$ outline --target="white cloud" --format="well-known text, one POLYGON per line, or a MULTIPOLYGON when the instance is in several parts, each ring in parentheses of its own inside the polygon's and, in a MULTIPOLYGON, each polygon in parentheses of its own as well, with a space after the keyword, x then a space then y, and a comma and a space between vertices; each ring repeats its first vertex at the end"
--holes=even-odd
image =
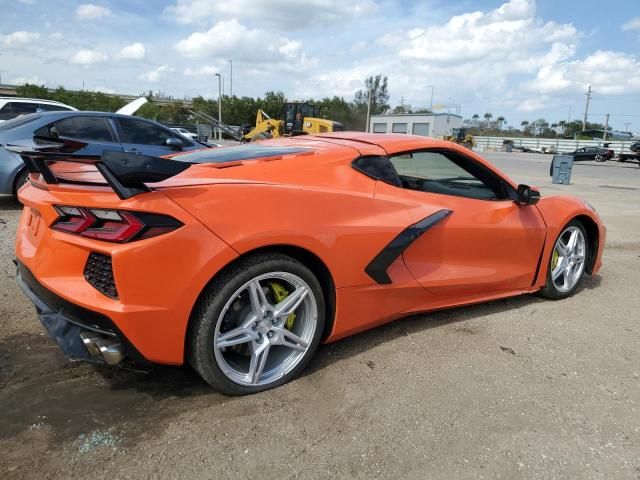
POLYGON ((56 32, 49 34, 49 38, 53 40, 60 40, 64 38, 63 34, 59 32, 56 32))
POLYGON ((111 12, 109 8, 100 5, 92 4, 80 4, 77 8, 75 13, 76 19, 83 21, 84 20, 93 20, 111 15, 111 12))
POLYGON ((198 68, 194 69, 190 68, 192 67, 187 67, 184 71, 184 75, 189 76, 213 76, 217 73, 220 73, 222 70, 222 68, 216 65, 204 65, 198 68))
POLYGON ((76 53, 69 59, 69 63, 76 65, 86 66, 102 62, 108 59, 107 55, 97 51, 85 49, 82 49, 76 53))
MULTIPOLYGON (((495 10, 485 13, 479 11, 455 16, 443 25, 412 29, 405 35, 397 37, 397 43, 402 57, 431 62, 437 64, 483 63, 487 64, 495 62, 508 63, 519 69, 523 66, 521 60, 544 49, 554 42, 571 42, 577 39, 577 31, 571 24, 544 23, 535 17, 535 2, 531 0, 512 0, 495 10)), ((386 44, 392 40, 388 37, 380 40, 386 44)))
POLYGON ((145 58, 146 53, 146 49, 142 43, 137 42, 130 45, 124 47, 119 53, 117 57, 121 59, 140 60, 145 58))
POLYGON ((235 60, 253 63, 277 65, 281 68, 285 69, 313 63, 302 51, 302 43, 275 35, 265 30, 257 28, 248 28, 235 19, 219 21, 207 31, 195 32, 175 45, 175 49, 182 55, 188 58, 213 58, 224 59, 231 58, 235 60))
POLYGON ((33 42, 40 38, 40 33, 35 32, 23 31, 17 31, 6 35, 0 35, 0 44, 7 48, 18 47, 24 46, 33 42))
POLYGON ((32 5, 34 4, 34 0, 19 0, 19 4, 20 3, 27 5, 32 5))
POLYGON ((175 69, 167 65, 163 65, 144 73, 139 75, 138 79, 141 80, 154 83, 160 81, 166 74, 174 71, 175 69))
POLYGON ((216 0, 177 0, 175 4, 166 8, 164 12, 165 16, 174 18, 176 22, 183 24, 208 24, 212 20, 217 21, 222 18, 253 19, 259 21, 261 25, 268 24, 291 29, 301 29, 311 25, 317 26, 319 24, 328 25, 345 22, 351 19, 373 13, 377 11, 377 4, 372 0, 352 0, 348 1, 340 0, 273 0, 268 2, 251 0, 220 1, 216 0))
POLYGON ((640 17, 635 17, 630 20, 622 25, 622 31, 640 30, 640 17))

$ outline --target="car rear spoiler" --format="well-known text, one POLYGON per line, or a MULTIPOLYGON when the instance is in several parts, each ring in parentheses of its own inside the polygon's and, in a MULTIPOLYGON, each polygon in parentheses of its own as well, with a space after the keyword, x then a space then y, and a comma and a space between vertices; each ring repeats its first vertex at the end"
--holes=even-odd
POLYGON ((40 150, 31 150, 12 146, 6 148, 20 155, 29 173, 39 173, 47 184, 57 184, 65 181, 73 183, 56 176, 49 166, 49 162, 69 162, 94 165, 106 182, 122 200, 127 199, 150 190, 146 184, 160 182, 181 173, 190 167, 190 163, 171 160, 133 153, 114 151, 105 151, 100 155, 81 155, 56 151, 51 151, 51 147, 40 150))

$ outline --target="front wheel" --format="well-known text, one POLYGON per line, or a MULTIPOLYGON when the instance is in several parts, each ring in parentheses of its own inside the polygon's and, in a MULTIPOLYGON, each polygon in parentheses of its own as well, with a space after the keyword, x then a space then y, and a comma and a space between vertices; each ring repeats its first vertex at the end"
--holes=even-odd
POLYGON ((561 299, 572 295, 575 291, 585 273, 585 265, 588 254, 587 234, 581 222, 574 220, 565 226, 555 243, 549 262, 546 284, 541 291, 542 296, 552 299, 561 299))
POLYGON ((231 395, 250 394, 282 385, 300 374, 318 347, 323 332, 325 307, 322 289, 317 279, 308 268, 291 257, 275 253, 253 255, 242 260, 215 279, 210 285, 196 307, 189 334, 189 362, 207 382, 222 392, 231 395))
POLYGON ((605 156, 600 154, 599 154, 595 156, 595 161, 597 162, 601 162, 601 163, 606 161, 607 160, 605 156))

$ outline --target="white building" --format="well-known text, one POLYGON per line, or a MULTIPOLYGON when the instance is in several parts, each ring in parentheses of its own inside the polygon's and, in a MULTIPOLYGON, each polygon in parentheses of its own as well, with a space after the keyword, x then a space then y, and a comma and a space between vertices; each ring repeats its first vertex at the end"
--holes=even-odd
POLYGON ((462 123, 462 117, 458 115, 447 113, 441 113, 421 114, 383 114, 370 116, 370 132, 375 133, 400 133, 427 136, 435 138, 441 138, 446 135, 451 135, 454 128, 460 128, 462 123))

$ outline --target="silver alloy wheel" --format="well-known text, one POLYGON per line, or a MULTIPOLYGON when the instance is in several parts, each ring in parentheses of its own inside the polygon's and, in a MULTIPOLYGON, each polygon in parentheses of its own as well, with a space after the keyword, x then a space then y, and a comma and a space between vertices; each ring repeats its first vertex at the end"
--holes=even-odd
POLYGON ((554 249, 552 256, 551 270, 551 277, 555 287, 560 292, 564 293, 574 288, 581 276, 585 266, 586 244, 584 234, 577 226, 570 226, 564 230, 557 240, 554 249))
POLYGON ((244 284, 227 301, 218 318, 214 338, 214 354, 218 365, 227 378, 235 383, 246 386, 261 386, 278 380, 294 369, 304 357, 313 340, 317 325, 318 313, 316 299, 309 285, 301 278, 289 272, 272 272, 257 276, 244 284), (274 283, 285 289, 288 294, 278 302, 266 298, 274 296, 271 290, 274 283))

